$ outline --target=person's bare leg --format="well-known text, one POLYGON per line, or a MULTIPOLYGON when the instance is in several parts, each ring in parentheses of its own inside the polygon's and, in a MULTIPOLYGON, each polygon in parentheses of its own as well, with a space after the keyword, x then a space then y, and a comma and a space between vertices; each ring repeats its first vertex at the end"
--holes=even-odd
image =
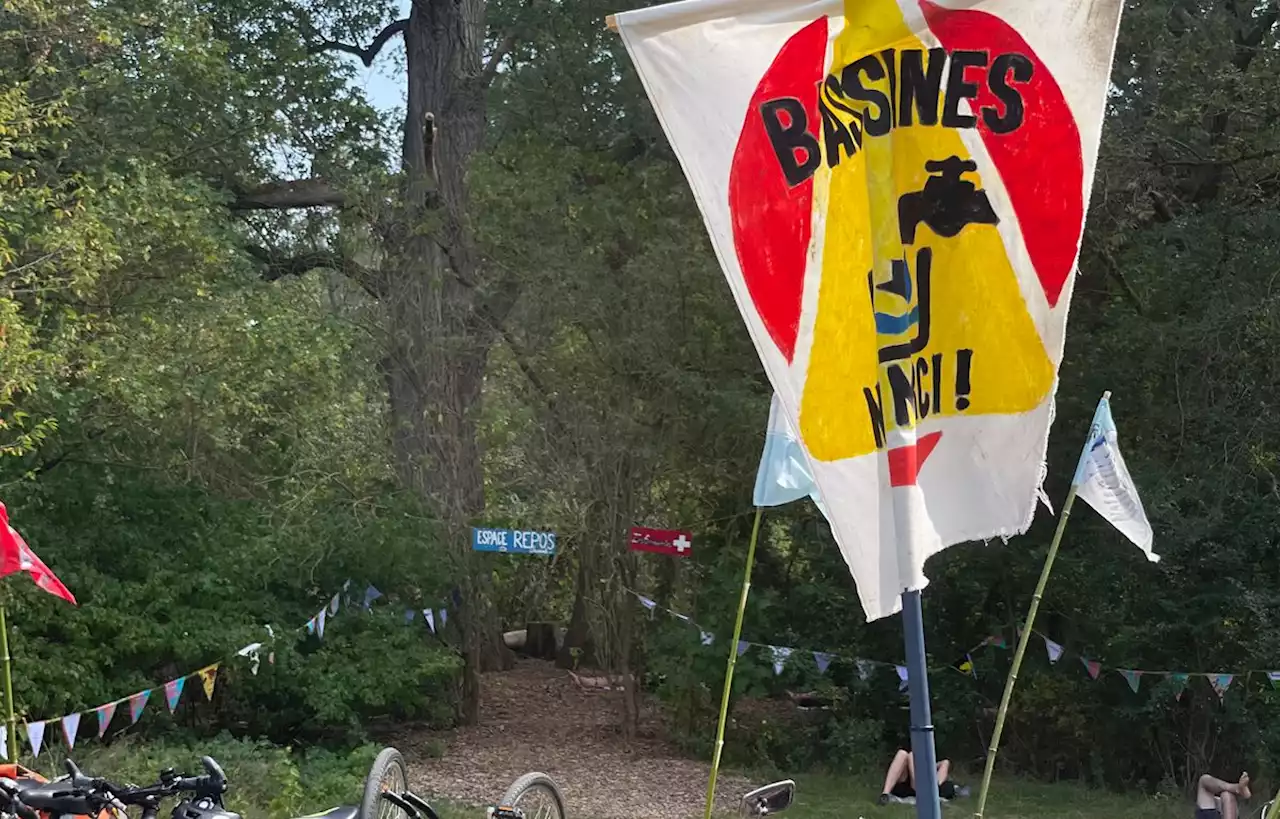
POLYGON ((908 779, 910 766, 910 755, 905 750, 898 750, 888 769, 882 793, 889 794, 898 783, 908 779))
POLYGON ((948 781, 951 764, 949 760, 945 759, 938 763, 937 768, 937 774, 938 784, 941 785, 948 781))
POLYGON ((1222 819, 1237 819, 1238 815, 1238 805, 1236 796, 1232 793, 1228 791, 1224 791, 1219 797, 1220 803, 1220 808, 1222 819))
MULTIPOLYGON (((1250 779, 1247 772, 1242 774, 1238 782, 1234 783, 1229 783, 1206 774, 1200 777, 1198 782, 1196 802, 1198 808, 1207 809, 1213 809, 1218 807, 1218 799, 1226 795, 1233 797, 1231 801, 1233 810, 1237 808, 1236 799, 1251 799, 1251 791, 1249 787, 1250 779)), ((1225 818, 1226 806, 1224 798, 1222 808, 1225 818)))
POLYGON ((909 780, 908 781, 910 786, 913 791, 916 790, 916 780, 914 768, 914 756, 912 752, 907 752, 907 764, 909 780))

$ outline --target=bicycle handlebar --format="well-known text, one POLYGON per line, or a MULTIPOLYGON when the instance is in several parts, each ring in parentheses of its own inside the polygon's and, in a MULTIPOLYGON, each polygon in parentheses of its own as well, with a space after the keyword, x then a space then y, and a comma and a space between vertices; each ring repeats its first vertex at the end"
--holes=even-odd
POLYGON ((124 805, 142 805, 185 792, 206 796, 219 796, 227 789, 227 781, 223 769, 212 757, 204 756, 201 761, 206 771, 205 775, 192 776, 175 774, 171 769, 162 772, 157 783, 145 786, 122 785, 103 778, 86 776, 73 760, 67 759, 64 763, 73 788, 84 790, 124 805))

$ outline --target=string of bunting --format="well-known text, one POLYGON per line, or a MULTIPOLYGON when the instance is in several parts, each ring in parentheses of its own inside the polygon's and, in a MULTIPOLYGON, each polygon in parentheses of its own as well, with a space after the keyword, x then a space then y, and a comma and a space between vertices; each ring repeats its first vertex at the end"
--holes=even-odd
MULTIPOLYGON (((806 654, 811 655, 819 672, 825 674, 833 662, 846 661, 854 664, 861 679, 866 680, 879 668, 893 668, 899 681, 899 690, 906 690, 908 675, 907 667, 899 664, 851 656, 836 652, 795 649, 790 647, 740 640, 736 649, 740 658, 752 648, 764 649, 773 665, 775 675, 780 675, 793 657, 806 654)), ((651 613, 660 610, 699 630, 702 645, 709 646, 716 644, 716 635, 700 626, 687 615, 660 606, 653 600, 632 590, 627 590, 651 613)), ((969 676, 974 676, 972 654, 989 645, 987 640, 966 652, 964 658, 946 667, 969 676)), ((931 671, 945 670, 936 668, 931 671)))
MULTIPOLYGON (((25 741, 36 758, 46 746, 46 732, 51 723, 59 729, 68 750, 73 749, 79 735, 82 718, 93 714, 99 740, 103 738, 121 706, 127 705, 131 727, 139 721, 153 694, 162 692, 170 714, 176 710, 186 689, 187 680, 198 679, 208 701, 212 701, 219 670, 224 663, 220 660, 190 673, 170 680, 163 684, 93 708, 52 719, 25 722, 25 741)), ((293 630, 295 634, 303 632, 323 640, 327 622, 338 613, 345 599, 348 606, 353 602, 349 594, 351 583, 348 579, 339 592, 335 593, 324 606, 303 625, 293 630)), ((271 647, 276 638, 275 630, 267 624, 268 641, 251 643, 234 652, 234 658, 245 658, 252 674, 256 676, 260 670, 262 652, 266 652, 268 664, 275 664, 275 654, 271 647)), ((415 621, 419 612, 434 635, 447 624, 448 610, 443 607, 438 609, 405 610, 406 624, 415 621)), ((366 588, 361 607, 368 612, 383 594, 372 584, 366 588)), ((0 755, 7 756, 9 739, 7 726, 0 726, 0 755)))
MULTIPOLYGON (((1138 693, 1142 677, 1166 677, 1176 685, 1175 697, 1180 701, 1192 679, 1205 678, 1221 700, 1236 681, 1246 681, 1254 675, 1265 676, 1275 689, 1280 690, 1280 670, 1249 670, 1231 673, 1211 672, 1155 671, 1106 666, 1081 654, 1070 652, 1064 645, 1033 629, 1032 633, 1044 642, 1050 665, 1055 665, 1067 656, 1078 658, 1091 680, 1098 680, 1104 672, 1113 672, 1123 679, 1134 693, 1138 693)), ((836 659, 852 662, 863 680, 868 679, 875 669, 893 667, 898 677, 901 691, 907 687, 907 669, 904 665, 843 655, 837 652, 806 650, 740 640, 737 649, 740 657, 753 647, 764 649, 772 663, 776 675, 780 675, 792 658, 803 653, 811 655, 819 672, 824 674, 836 659)), ((978 673, 972 656, 984 648, 1009 649, 1011 644, 1002 636, 996 635, 987 638, 967 652, 963 658, 946 667, 929 669, 935 671, 951 669, 976 679, 978 673)), ((628 589, 650 613, 660 610, 698 629, 702 645, 710 646, 716 643, 716 636, 703 628, 686 615, 660 606, 652 599, 628 589)), ((1020 637, 1020 626, 1016 631, 1020 637)))

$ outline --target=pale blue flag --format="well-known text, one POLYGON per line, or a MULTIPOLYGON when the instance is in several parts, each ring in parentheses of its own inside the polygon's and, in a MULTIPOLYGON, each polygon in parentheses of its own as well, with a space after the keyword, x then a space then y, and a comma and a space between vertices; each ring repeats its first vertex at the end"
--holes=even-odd
POLYGON ((754 493, 754 505, 761 507, 773 507, 793 502, 807 496, 811 497, 825 516, 826 511, 821 499, 808 458, 800 441, 775 394, 772 399, 764 448, 758 470, 754 493))
POLYGON ((1108 392, 1099 403, 1073 482, 1079 497, 1093 507, 1097 512, 1144 552, 1151 562, 1159 562, 1159 557, 1152 552, 1153 532, 1134 484, 1118 446, 1117 431, 1109 408, 1108 392))

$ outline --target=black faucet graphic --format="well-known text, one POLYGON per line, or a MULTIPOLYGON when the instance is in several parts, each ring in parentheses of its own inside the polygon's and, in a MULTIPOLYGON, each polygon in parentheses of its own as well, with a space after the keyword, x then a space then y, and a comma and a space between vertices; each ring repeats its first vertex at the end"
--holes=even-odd
POLYGON ((966 226, 972 224, 997 225, 999 221, 985 192, 961 177, 966 172, 977 172, 976 162, 952 156, 942 160, 926 161, 925 170, 931 174, 922 191, 904 194, 900 197, 898 206, 901 241, 906 245, 914 244, 918 226, 924 223, 940 236, 953 239, 966 226))

